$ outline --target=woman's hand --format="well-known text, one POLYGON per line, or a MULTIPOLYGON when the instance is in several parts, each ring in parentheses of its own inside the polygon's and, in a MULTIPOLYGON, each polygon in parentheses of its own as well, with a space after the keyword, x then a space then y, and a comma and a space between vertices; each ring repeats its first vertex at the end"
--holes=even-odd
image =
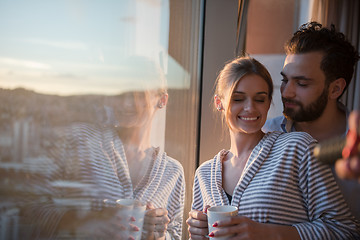
POLYGON ((146 239, 150 240, 157 239, 165 239, 165 237, 167 230, 168 225, 170 221, 167 210, 163 208, 155 208, 151 203, 147 203, 147 211, 145 215, 144 224, 143 229, 146 236, 146 239))
POLYGON ((295 227, 289 226, 271 224, 261 223, 256 222, 246 217, 242 216, 235 216, 221 221, 215 222, 213 226, 217 228, 217 229, 209 234, 210 237, 219 237, 228 236, 228 240, 245 240, 280 239, 293 239, 291 240, 301 239, 295 227))
POLYGON ((201 211, 193 210, 189 212, 189 217, 186 222, 188 226, 188 230, 191 240, 203 240, 208 239, 207 234, 208 236, 208 225, 207 216, 206 214, 207 210, 210 206, 206 205, 204 209, 205 210, 201 211))

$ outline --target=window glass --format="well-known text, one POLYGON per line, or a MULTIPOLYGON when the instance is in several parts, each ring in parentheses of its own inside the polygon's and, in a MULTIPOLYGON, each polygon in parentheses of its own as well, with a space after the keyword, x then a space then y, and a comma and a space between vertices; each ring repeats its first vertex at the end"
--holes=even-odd
POLYGON ((2 198, 0 209, 0 231, 2 239, 50 238, 61 237, 67 238, 110 237, 119 234, 123 237, 133 236, 137 239, 148 234, 153 234, 150 217, 142 208, 167 210, 169 221, 166 234, 178 239, 185 230, 183 212, 188 212, 192 194, 185 195, 185 190, 190 194, 192 178, 195 169, 198 113, 198 73, 201 31, 201 1, 153 0, 66 1, 20 0, 14 1, 0 0, 0 190, 2 198))

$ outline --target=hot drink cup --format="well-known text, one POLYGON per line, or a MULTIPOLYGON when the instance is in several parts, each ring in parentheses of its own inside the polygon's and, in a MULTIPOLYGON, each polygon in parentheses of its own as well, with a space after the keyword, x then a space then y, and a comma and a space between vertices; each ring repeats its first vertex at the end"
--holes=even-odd
POLYGON ((120 210, 121 219, 123 219, 127 222, 123 223, 129 225, 129 232, 130 236, 136 240, 142 239, 141 238, 142 230, 143 226, 146 207, 146 204, 145 204, 140 201, 132 199, 120 199, 116 201, 117 205, 120 210), (134 231, 130 230, 135 226, 140 230, 138 231, 134 231))
MULTIPOLYGON (((238 215, 238 211, 237 207, 228 205, 224 205, 222 206, 216 206, 208 208, 207 211, 208 223, 209 233, 216 230, 216 227, 213 227, 213 224, 218 221, 224 220, 230 217, 238 215)), ((223 240, 227 239, 232 236, 228 235, 230 236, 218 237, 210 237, 210 239, 215 240, 223 240)))

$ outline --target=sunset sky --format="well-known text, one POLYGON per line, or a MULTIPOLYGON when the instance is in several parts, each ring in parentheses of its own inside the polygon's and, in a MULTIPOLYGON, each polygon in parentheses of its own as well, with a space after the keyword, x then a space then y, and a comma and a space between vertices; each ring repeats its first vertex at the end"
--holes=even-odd
POLYGON ((35 0, 0 0, 0 88, 7 88, 24 87, 38 92, 63 95, 82 94, 117 94, 123 91, 132 90, 143 87, 143 79, 137 79, 148 75, 148 72, 138 73, 142 69, 136 61, 129 62, 128 58, 133 55, 140 55, 151 59, 155 64, 165 61, 168 66, 160 66, 166 75, 169 64, 179 79, 168 79, 169 87, 183 88, 188 85, 188 75, 177 62, 167 55, 168 43, 168 28, 169 10, 168 1, 156 0, 123 0, 91 1, 79 0, 57 1, 35 0), (165 59, 158 59, 161 54, 165 59))

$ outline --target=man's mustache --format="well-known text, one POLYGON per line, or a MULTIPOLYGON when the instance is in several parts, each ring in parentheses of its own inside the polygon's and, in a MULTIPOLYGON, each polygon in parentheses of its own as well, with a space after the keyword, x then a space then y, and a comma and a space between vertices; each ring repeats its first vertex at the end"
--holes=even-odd
POLYGON ((282 100, 283 104, 287 103, 294 104, 302 106, 302 105, 299 101, 287 99, 288 98, 282 98, 282 100))

